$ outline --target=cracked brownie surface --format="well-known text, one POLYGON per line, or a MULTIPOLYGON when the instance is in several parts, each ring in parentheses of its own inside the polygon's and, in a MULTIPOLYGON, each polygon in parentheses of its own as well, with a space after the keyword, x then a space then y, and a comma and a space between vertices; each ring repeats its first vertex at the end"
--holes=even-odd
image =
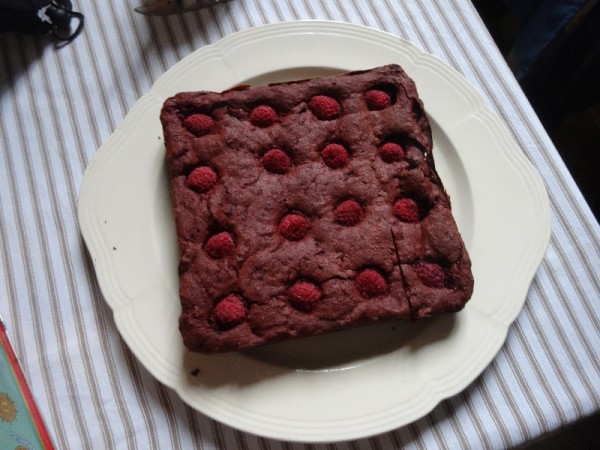
POLYGON ((180 328, 185 345, 192 351, 211 353, 251 347, 286 339, 317 334, 390 319, 414 319, 461 310, 474 289, 470 260, 451 213, 450 202, 436 171, 433 158, 431 128, 413 82, 398 65, 390 65, 366 71, 259 87, 238 88, 223 92, 182 92, 166 100, 161 112, 181 259, 179 268, 181 305, 180 328))

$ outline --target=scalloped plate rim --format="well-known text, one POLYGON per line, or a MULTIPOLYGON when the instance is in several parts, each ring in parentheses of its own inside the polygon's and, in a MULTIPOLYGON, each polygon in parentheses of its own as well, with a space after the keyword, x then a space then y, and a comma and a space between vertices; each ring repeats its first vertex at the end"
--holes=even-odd
MULTIPOLYGON (((194 394, 184 382, 185 377, 176 379, 153 367, 154 363, 144 354, 136 335, 131 335, 131 328, 126 325, 129 303, 113 297, 119 295, 111 285, 110 276, 114 268, 111 262, 111 253, 102 247, 102 233, 98 218, 94 216, 93 190, 102 188, 95 184, 100 182, 97 167, 115 148, 110 146, 127 136, 122 124, 96 153, 85 173, 80 194, 78 214, 82 233, 91 255, 101 289, 113 311, 119 331, 136 356, 159 380, 177 391, 184 401, 207 415, 239 429, 266 437, 303 442, 327 442, 360 438, 387 431, 418 419, 426 414, 442 400, 463 390, 489 364, 504 342, 508 328, 524 304, 526 291, 545 252, 550 232, 547 194, 537 172, 517 147, 505 126, 496 115, 492 113, 493 123, 488 123, 496 132, 513 144, 512 148, 505 149, 514 159, 513 164, 530 177, 531 196, 536 197, 540 212, 535 224, 538 238, 530 251, 523 278, 519 283, 524 294, 513 303, 513 310, 502 318, 500 332, 487 354, 472 371, 451 389, 431 394, 432 401, 418 411, 405 412, 408 418, 394 421, 393 417, 378 424, 368 423, 369 429, 349 429, 340 425, 337 430, 327 430, 314 434, 308 429, 299 433, 284 424, 280 426, 264 423, 261 430, 261 417, 238 416, 244 423, 236 422, 235 418, 216 410, 208 411, 199 404, 194 394)), ((158 79, 149 92, 132 107, 132 111, 148 100, 148 95, 155 98, 151 101, 161 100, 161 86, 167 83, 172 73, 177 77, 185 75, 186 65, 194 65, 194 59, 202 58, 204 54, 219 55, 233 43, 242 47, 252 45, 252 38, 272 39, 286 32, 291 39, 295 34, 307 33, 333 37, 337 39, 353 39, 360 35, 365 40, 377 35, 375 40, 388 43, 390 47, 407 48, 419 58, 423 58, 447 74, 453 74, 457 83, 467 89, 471 97, 481 109, 488 111, 481 97, 461 75, 435 57, 425 53, 409 42, 386 32, 341 22, 315 21, 301 21, 266 25, 234 33, 211 45, 198 50, 180 61, 158 79)), ((132 122, 133 118, 129 114, 124 118, 123 124, 132 122)))

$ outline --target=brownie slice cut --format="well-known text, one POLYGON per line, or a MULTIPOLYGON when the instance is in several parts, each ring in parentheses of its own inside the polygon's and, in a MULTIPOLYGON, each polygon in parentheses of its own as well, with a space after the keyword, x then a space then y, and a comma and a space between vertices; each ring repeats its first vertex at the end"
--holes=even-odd
POLYGON ((222 92, 185 92, 166 100, 161 113, 181 258, 179 267, 181 304, 180 329, 185 344, 190 351, 211 353, 247 348, 283 340, 393 319, 414 319, 459 311, 471 297, 473 286, 470 259, 451 213, 450 200, 435 169, 430 125, 413 81, 397 64, 369 70, 259 87, 242 87, 222 92))

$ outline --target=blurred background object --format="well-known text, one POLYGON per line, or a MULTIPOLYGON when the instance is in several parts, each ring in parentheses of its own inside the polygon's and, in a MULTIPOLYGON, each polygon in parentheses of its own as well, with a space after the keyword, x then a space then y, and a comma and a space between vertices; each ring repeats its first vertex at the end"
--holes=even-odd
POLYGON ((219 3, 224 3, 231 0, 145 0, 142 5, 135 8, 136 12, 146 15, 166 15, 179 14, 215 5, 219 3))
POLYGON ((598 168, 600 164, 600 2, 596 0, 473 0, 473 2, 540 119, 553 141, 598 220, 600 220, 600 192, 598 179, 598 168))
POLYGON ((50 34, 59 40, 67 43, 73 40, 83 30, 84 18, 83 14, 73 11, 71 0, 0 0, 0 32, 15 32, 27 34, 50 34))

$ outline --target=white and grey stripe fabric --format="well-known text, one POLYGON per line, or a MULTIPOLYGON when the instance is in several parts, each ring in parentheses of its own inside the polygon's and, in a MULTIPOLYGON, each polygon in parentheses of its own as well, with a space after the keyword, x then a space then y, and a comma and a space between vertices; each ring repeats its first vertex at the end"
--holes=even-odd
POLYGON ((85 31, 70 45, 56 50, 47 37, 0 34, 0 309, 57 449, 220 449, 231 448, 256 449, 510 448, 600 410, 600 228, 469 0, 370 0, 237 0, 197 12, 166 18, 149 18, 133 13, 137 0, 100 2, 80 0, 73 5, 86 16, 85 31), (85 167, 99 146, 111 135, 132 105, 162 73, 191 52, 230 33, 268 23, 305 19, 320 19, 350 22, 384 30, 409 40, 448 63, 466 77, 507 124, 519 145, 543 176, 552 206, 552 235, 547 253, 531 286, 524 309, 510 330, 505 345, 484 373, 463 392, 441 403, 426 417, 389 433, 358 441, 320 445, 280 442, 242 433, 214 421, 186 406, 173 391, 161 385, 141 366, 118 335, 110 310, 99 291, 93 268, 79 232, 76 214, 78 193, 85 167))

